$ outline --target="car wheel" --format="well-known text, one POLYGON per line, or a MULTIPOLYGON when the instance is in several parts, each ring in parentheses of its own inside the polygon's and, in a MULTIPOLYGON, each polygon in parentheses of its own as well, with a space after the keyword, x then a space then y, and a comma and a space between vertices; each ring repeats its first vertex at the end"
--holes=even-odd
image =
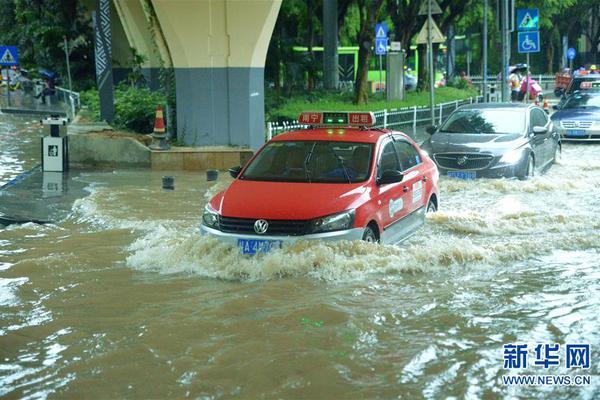
POLYGON ((363 241, 371 243, 377 243, 378 241, 376 234, 370 226, 367 226, 364 231, 362 239, 363 241))
POLYGON ((435 202, 434 203, 433 199, 430 199, 428 204, 427 206, 426 213, 434 213, 438 210, 437 209, 435 202))
POLYGON ((517 177, 521 180, 525 180, 529 179, 533 177, 535 173, 535 163, 534 159, 532 155, 529 155, 525 165, 523 166, 521 174, 517 177))

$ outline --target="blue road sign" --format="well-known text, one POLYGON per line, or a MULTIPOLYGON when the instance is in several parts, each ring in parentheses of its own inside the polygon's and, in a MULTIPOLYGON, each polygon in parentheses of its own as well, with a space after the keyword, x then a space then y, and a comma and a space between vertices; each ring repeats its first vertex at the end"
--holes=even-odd
POLYGON ((375 29, 375 35, 376 39, 387 39, 387 32, 388 34, 387 25, 384 23, 377 23, 375 29))
POLYGON ((18 65, 18 54, 17 47, 13 46, 0 46, 0 66, 9 66, 18 65))
POLYGON ((531 53, 540 51, 539 38, 539 31, 528 31, 524 32, 518 32, 518 53, 531 53))
POLYGON ((517 18, 516 22, 518 31, 535 30, 539 30, 539 16, 538 9, 517 9, 517 18))
POLYGON ((576 50, 573 48, 569 48, 567 51, 567 57, 569 60, 573 60, 575 58, 576 54, 576 50))
POLYGON ((376 38, 375 43, 375 54, 378 55, 385 55, 387 52, 387 38, 376 38))

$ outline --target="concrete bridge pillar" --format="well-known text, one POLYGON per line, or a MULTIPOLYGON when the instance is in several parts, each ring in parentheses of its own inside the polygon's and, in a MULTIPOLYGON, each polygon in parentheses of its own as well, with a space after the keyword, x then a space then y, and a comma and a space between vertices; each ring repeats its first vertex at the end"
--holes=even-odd
MULTIPOLYGON (((159 72, 163 64, 156 48, 150 29, 150 24, 147 19, 143 8, 142 1, 138 0, 114 0, 114 7, 116 12, 112 19, 119 20, 127 40, 124 44, 128 46, 129 57, 133 56, 129 48, 134 48, 139 55, 143 56, 145 60, 142 64, 142 72, 150 88, 156 89, 160 86, 159 77, 159 72)), ((129 72, 130 68, 125 73, 129 72)))
POLYGON ((176 81, 177 103, 177 121, 178 137, 189 145, 223 145, 248 146, 255 149, 264 143, 264 64, 271 35, 282 0, 151 0, 172 58, 176 81))

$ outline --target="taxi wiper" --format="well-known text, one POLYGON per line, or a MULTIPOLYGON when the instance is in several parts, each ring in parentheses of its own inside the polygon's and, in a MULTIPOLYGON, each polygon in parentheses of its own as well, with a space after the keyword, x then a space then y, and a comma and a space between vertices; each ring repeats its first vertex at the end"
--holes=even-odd
POLYGON ((344 161, 342 157, 338 155, 336 155, 337 158, 341 165, 345 176, 348 181, 348 183, 352 183, 352 182, 347 169, 345 166, 345 165, 344 161))
POLYGON ((305 173, 308 181, 308 183, 312 183, 311 180, 311 172, 308 166, 308 164, 311 158, 317 142, 315 141, 312 146, 310 151, 305 159, 304 164, 305 173))

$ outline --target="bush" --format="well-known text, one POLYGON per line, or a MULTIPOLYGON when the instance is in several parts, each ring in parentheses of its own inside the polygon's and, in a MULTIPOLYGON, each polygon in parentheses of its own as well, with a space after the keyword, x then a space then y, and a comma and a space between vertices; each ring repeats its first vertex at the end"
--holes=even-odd
POLYGON ((454 76, 447 82, 447 86, 463 90, 466 90, 471 88, 471 86, 468 81, 458 76, 454 76))
MULTIPOLYGON (((156 107, 159 103, 164 106, 166 100, 164 95, 160 92, 152 91, 146 88, 137 89, 129 86, 122 85, 116 87, 114 93, 115 117, 112 125, 116 128, 122 129, 139 133, 152 133, 154 124, 156 107)), ((82 104, 88 107, 94 119, 101 120, 100 115, 100 105, 98 92, 95 88, 81 93, 81 100, 82 104)))

